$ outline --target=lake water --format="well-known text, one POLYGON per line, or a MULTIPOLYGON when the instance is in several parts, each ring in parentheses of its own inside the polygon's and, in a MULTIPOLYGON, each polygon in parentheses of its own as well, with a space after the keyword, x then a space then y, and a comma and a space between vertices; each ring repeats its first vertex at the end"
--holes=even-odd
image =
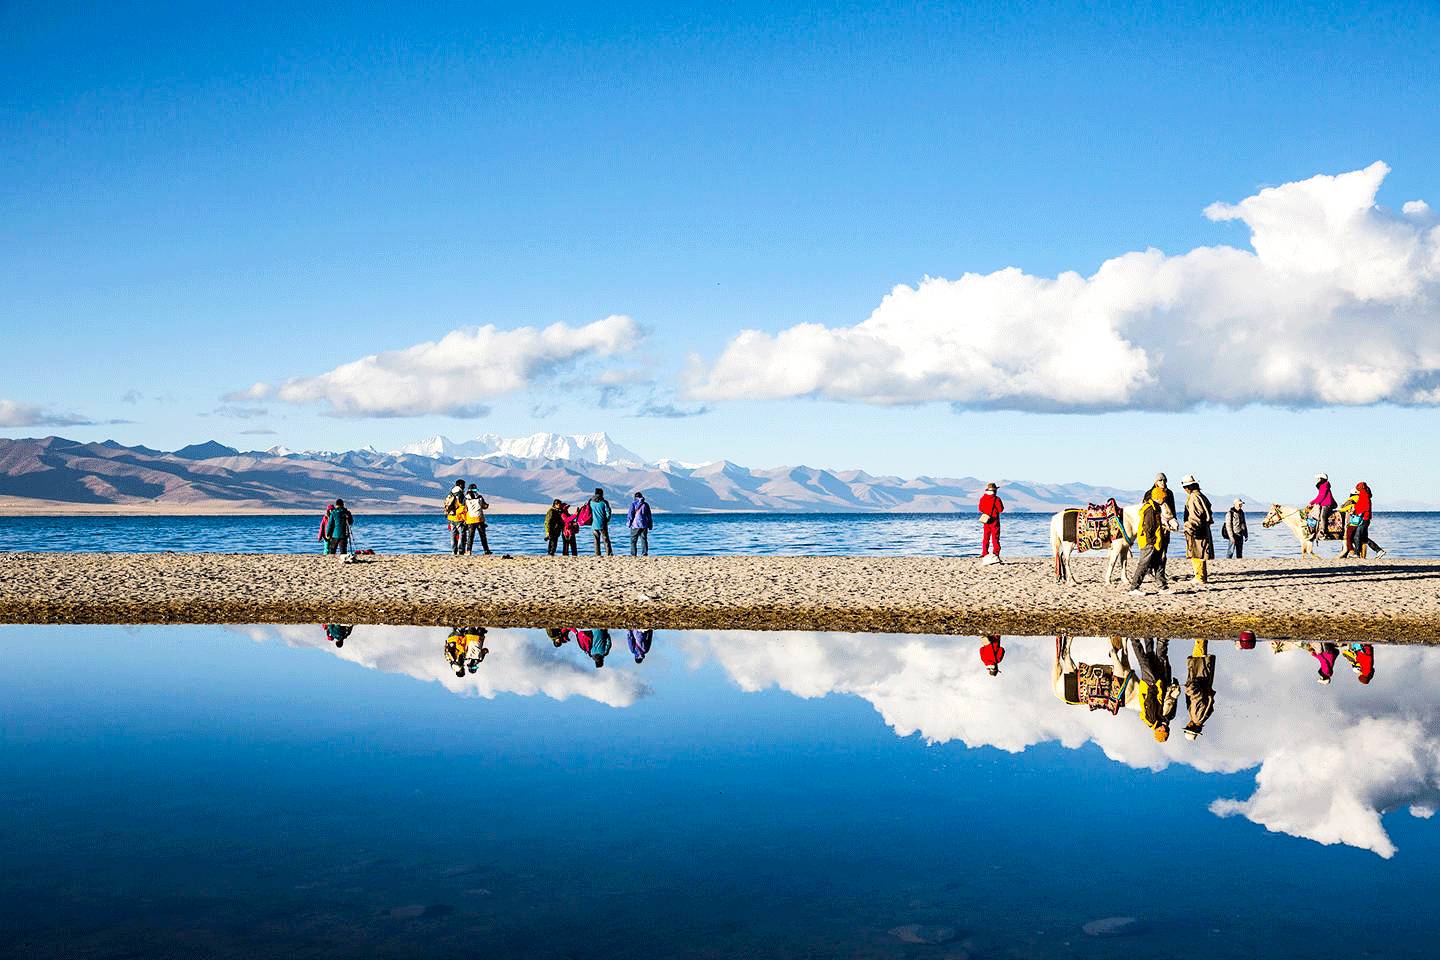
MULTIPOLYGON (((657 516, 650 542, 653 553, 679 555, 765 554, 828 555, 922 555, 975 556, 979 553, 980 525, 976 514, 714 514, 657 516)), ((245 516, 231 517, 0 517, 0 551, 139 551, 300 552, 317 551, 318 516, 245 516)), ((355 528, 357 546, 385 553, 447 553, 450 541, 444 520, 426 516, 360 516, 355 528)), ((1380 513, 1373 520, 1371 536, 1395 557, 1440 557, 1440 513, 1380 513)), ((515 554, 544 553, 543 522, 538 516, 496 516, 489 518, 488 529, 492 550, 515 554)), ((1003 550, 1013 556, 1049 555, 1049 514, 1007 514, 1003 526, 1003 550)), ((1286 527, 1261 528, 1262 511, 1250 511, 1247 556, 1292 556, 1300 549, 1286 527)), ((616 523, 612 531, 617 551, 629 551, 624 528, 616 523)), ((1340 551, 1337 543, 1321 544, 1321 555, 1333 556, 1340 551)), ((1219 556, 1225 554, 1218 523, 1214 528, 1219 556)), ((586 550, 588 534, 581 532, 580 547, 586 550)))
MULTIPOLYGON (((1440 801, 1440 650, 1379 647, 1373 683, 1363 686, 1343 660, 1325 687, 1308 652, 1214 645, 1216 706, 1199 739, 1157 742, 1134 712, 1089 711, 1052 695, 1053 640, 1009 637, 998 678, 982 669, 977 638, 777 633, 655 633, 640 664, 617 628, 602 669, 579 649, 579 634, 490 629, 484 659, 458 677, 445 651, 450 629, 368 626, 331 632, 315 627, 0 627, 0 955, 7 957, 851 957, 926 958, 1433 957, 1440 922, 1434 907, 1440 827, 1430 816, 1440 801)), ((1103 662, 1106 642, 1077 639, 1076 660, 1103 662)), ((1183 682, 1190 642, 1174 641, 1169 658, 1183 682)))

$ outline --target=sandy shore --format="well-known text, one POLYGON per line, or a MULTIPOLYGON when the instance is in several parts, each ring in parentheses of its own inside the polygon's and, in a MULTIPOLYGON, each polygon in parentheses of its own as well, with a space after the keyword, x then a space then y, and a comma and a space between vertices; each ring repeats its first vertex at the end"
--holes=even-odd
MULTIPOLYGON (((1200 589, 1186 578, 1167 593, 1136 597, 1099 585, 1100 561, 1078 561, 1082 586, 1055 585, 1049 559, 1016 559, 997 567, 983 567, 974 559, 922 558, 695 557, 603 558, 385 556, 350 565, 319 555, 120 554, 0 553, 0 621, 15 623, 392 623, 506 626, 598 625, 682 628, 782 629, 1040 635, 1055 633, 1230 637, 1242 628, 1273 636, 1440 643, 1440 561, 1337 562, 1272 559, 1216 562, 1212 586, 1200 589)), ((1171 570, 1189 572, 1185 560, 1171 560, 1171 570)))

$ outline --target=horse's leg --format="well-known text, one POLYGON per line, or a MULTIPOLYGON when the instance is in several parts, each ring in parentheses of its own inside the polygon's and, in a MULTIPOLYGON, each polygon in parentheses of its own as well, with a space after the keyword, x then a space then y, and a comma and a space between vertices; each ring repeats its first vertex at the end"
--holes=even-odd
POLYGON ((1073 561, 1075 554, 1075 548, 1073 544, 1066 543, 1066 567, 1068 578, 1068 582, 1073 585, 1078 585, 1080 582, 1073 566, 1073 561))

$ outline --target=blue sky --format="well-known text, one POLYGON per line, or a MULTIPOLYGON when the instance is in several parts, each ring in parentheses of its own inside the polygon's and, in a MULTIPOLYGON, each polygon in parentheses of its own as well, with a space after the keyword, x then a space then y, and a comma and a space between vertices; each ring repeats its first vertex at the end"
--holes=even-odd
MULTIPOLYGON (((1327 368, 1376 350, 1389 366, 1337 392, 1248 372, 1245 351, 1201 362, 1206 305, 1244 299, 1246 275, 1183 280, 1179 312, 1120 330, 1150 358, 1150 385, 1108 383, 1133 354, 1100 350, 1095 391, 1016 385, 1017 375, 905 377, 911 363, 935 355, 935 332, 1000 326, 1002 342, 1084 327, 1068 305, 1014 330, 947 286, 923 321, 902 313, 889 330, 929 329, 906 354, 848 386, 847 375, 889 341, 849 337, 898 285, 1017 267, 1028 277, 1092 276, 1106 259, 1153 248, 1172 258, 1219 244, 1249 250, 1253 234, 1306 241, 1304 211, 1215 220, 1203 212, 1277 186, 1388 164, 1373 194, 1382 233, 1409 200, 1440 201, 1431 110, 1440 92, 1434 6, 1170 6, 1151 11, 1080 4, 918 6, 905 10, 767 5, 339 8, 306 17, 288 6, 72 8, 13 2, 0 10, 0 321, 3 436, 60 434, 171 447, 210 437, 241 446, 384 447, 431 434, 606 431, 646 456, 810 465, 1140 485, 1157 469, 1197 473, 1214 488, 1303 492, 1318 468, 1347 484, 1364 475, 1385 496, 1429 499, 1435 432, 1436 268, 1412 257, 1405 292, 1373 291, 1383 255, 1331 265, 1350 303, 1316 325, 1238 309, 1234 317, 1263 342, 1328 345, 1327 368), (370 354, 401 350, 474 328, 582 328, 617 314, 634 320, 599 353, 531 357, 515 390, 483 362, 438 402, 389 403, 391 384, 362 381, 380 414, 336 416, 333 370, 370 354), (812 379, 793 383, 788 365, 820 357, 812 379), (745 329, 768 335, 753 351, 730 352, 745 329), (814 338, 774 339, 797 324, 822 325, 814 338)), ((1325 234, 1317 256, 1366 249, 1373 235, 1325 234)), ((1332 303, 1334 291, 1300 284, 1294 302, 1332 303)), ((1422 210, 1403 225, 1420 245, 1434 221, 1422 210)))

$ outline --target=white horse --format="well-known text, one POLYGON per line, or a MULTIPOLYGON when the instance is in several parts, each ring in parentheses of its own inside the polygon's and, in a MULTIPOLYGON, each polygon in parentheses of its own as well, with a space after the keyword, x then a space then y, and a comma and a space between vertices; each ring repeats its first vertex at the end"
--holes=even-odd
MULTIPOLYGON (((1127 572, 1130 547, 1135 538, 1138 527, 1141 505, 1122 507, 1120 515, 1124 535, 1112 541, 1108 552, 1104 582, 1108 586, 1117 575, 1122 583, 1127 572)), ((1064 539, 1064 510, 1053 515, 1050 527, 1052 551, 1055 558, 1057 582, 1079 583, 1072 566, 1071 561, 1077 548, 1076 542, 1064 539)))
POLYGON ((1283 506, 1279 504, 1273 504, 1262 522, 1262 527, 1269 528, 1282 523, 1289 528, 1301 544, 1302 556, 1315 556, 1315 541, 1312 530, 1307 523, 1309 507, 1283 506))

